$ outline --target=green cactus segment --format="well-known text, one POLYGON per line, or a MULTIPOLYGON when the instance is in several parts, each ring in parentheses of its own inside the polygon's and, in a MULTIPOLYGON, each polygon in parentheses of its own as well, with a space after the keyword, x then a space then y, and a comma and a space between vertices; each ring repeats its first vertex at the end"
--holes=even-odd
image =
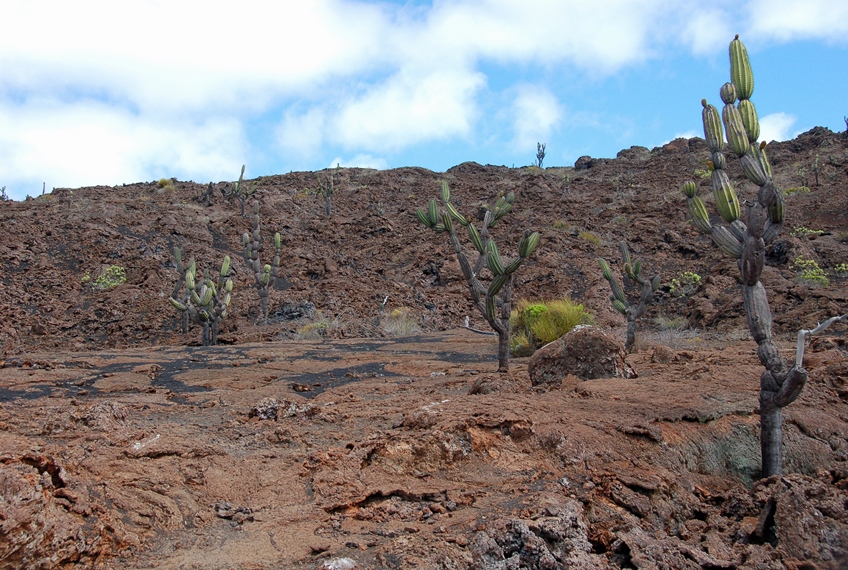
POLYGON ((421 208, 416 208, 416 215, 421 222, 428 228, 432 228, 433 226, 429 218, 428 213, 421 208))
POLYGON ((504 266, 504 274, 510 275, 519 269, 523 263, 526 257, 519 256, 514 259, 504 266))
POLYGON ((681 190, 687 198, 693 198, 697 196, 697 187, 694 181, 688 180, 681 184, 681 190))
POLYGON ((724 124, 728 145, 735 154, 740 157, 745 155, 748 151, 750 144, 740 111, 737 107, 732 105, 725 105, 722 112, 722 117, 724 124))
POLYGON ((739 240, 724 226, 717 225, 712 227, 711 236, 713 241, 721 250, 737 259, 741 258, 743 247, 739 240))
POLYGON ((523 237, 519 244, 519 256, 522 258, 527 258, 533 253, 538 246, 540 239, 540 235, 537 231, 523 237))
MULTIPOLYGON (((749 150, 749 152, 740 158, 740 164, 747 178, 759 186, 764 185, 769 179, 764 170, 761 163, 755 155, 753 150, 749 150)), ((751 145, 751 149, 758 148, 754 145, 751 145)))
POLYGON ((757 154, 759 160, 769 178, 773 178, 773 172, 769 161, 767 157, 766 150, 766 145, 765 141, 760 143, 759 150, 757 154))
POLYGON ((737 99, 737 94, 736 89, 733 83, 728 82, 723 85, 720 90, 720 98, 724 104, 734 104, 737 99))
POLYGON ((711 161, 708 163, 711 164, 711 169, 724 169, 726 166, 726 160, 725 156, 723 152, 718 151, 711 153, 711 161))
POLYGON ((599 264, 602 270, 602 275, 606 280, 611 281, 613 278, 610 266, 603 258, 598 258, 599 264))
POLYGON ((449 215, 463 226, 468 226, 469 222, 466 217, 459 213, 457 209, 449 202, 445 202, 445 207, 449 215))
POLYGON ((760 135, 760 126, 758 120, 758 116, 754 105, 749 99, 744 99, 739 101, 737 108, 739 112, 749 141, 752 145, 756 143, 760 135))
POLYGON ((723 132, 721 118, 715 106, 709 105, 705 99, 701 99, 703 108, 702 115, 702 119, 706 141, 709 149, 713 153, 721 151, 723 144, 723 132))
POLYGON ((429 227, 435 227, 439 223, 440 219, 438 204, 435 199, 431 199, 428 204, 428 213, 429 227))
POLYGON ((754 81, 753 74, 746 48, 737 34, 734 39, 730 44, 729 49, 731 76, 731 81, 736 86, 737 95, 740 100, 750 99, 753 93, 754 87, 754 81))
POLYGON ((726 222, 731 223, 740 218, 740 205, 735 191, 725 171, 723 170, 714 170, 711 174, 711 183, 715 200, 719 213, 726 222))
POLYGON ((479 254, 484 254, 485 252, 484 246, 480 234, 474 225, 469 223, 467 226, 469 235, 475 248, 479 254))
POLYGON ((506 274, 502 274, 497 276, 491 281, 489 286, 487 290, 487 298, 495 299, 509 280, 511 276, 506 274))
POLYGON ((442 180, 441 184, 441 188, 440 192, 442 201, 446 204, 450 202, 450 189, 448 183, 442 180))
POLYGON ((613 307, 621 314, 626 316, 627 312, 627 307, 624 303, 617 299, 613 299, 613 307))
POLYGON ((488 243, 487 260, 487 266, 492 271, 493 275, 498 276, 502 275, 505 273, 503 265, 494 240, 490 240, 488 243))
POLYGON ((779 224, 784 221, 785 211, 785 200, 782 192, 776 186, 774 199, 768 207, 769 217, 773 224, 779 224))
POLYGON ((178 300, 173 298, 174 297, 169 297, 169 300, 172 305, 176 308, 181 311, 185 311, 187 310, 187 306, 178 300))
POLYGON ((619 245, 619 247, 622 257, 625 268, 625 271, 627 271, 627 267, 632 265, 629 249, 627 247, 626 242, 622 241, 619 245))
POLYGON ((687 207, 694 223, 700 230, 706 233, 710 233, 712 229, 712 225, 710 222, 708 213, 704 204, 700 197, 696 196, 687 199, 687 207))

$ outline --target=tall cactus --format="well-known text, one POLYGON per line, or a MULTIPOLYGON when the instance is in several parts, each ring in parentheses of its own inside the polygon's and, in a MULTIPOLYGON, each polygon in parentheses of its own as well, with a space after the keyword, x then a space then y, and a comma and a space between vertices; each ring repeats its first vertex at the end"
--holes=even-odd
POLYGON ((240 203, 242 217, 246 217, 246 200, 255 193, 256 187, 251 188, 249 189, 245 188, 243 178, 245 170, 245 165, 242 166, 238 181, 234 183, 232 189, 226 192, 226 195, 235 199, 240 203))
POLYGON ((639 301, 637 305, 627 297, 624 290, 614 276, 608 263, 602 258, 598 258, 599 263, 604 277, 609 283, 612 291, 611 300, 615 309, 627 318, 627 328, 625 348, 629 353, 635 341, 636 320, 644 314, 660 284, 660 278, 658 274, 650 280, 646 280, 641 274, 643 264, 638 260, 632 261, 625 241, 620 241, 620 248, 624 264, 625 286, 628 281, 640 287, 639 301))
POLYGON ((175 255, 181 275, 181 279, 177 284, 168 301, 176 308, 181 311, 184 319, 189 319, 202 326, 202 346, 217 345, 218 328, 222 320, 226 317, 234 282, 228 278, 230 267, 230 256, 225 256, 219 275, 217 283, 208 277, 205 272, 198 277, 195 260, 191 259, 188 265, 181 268, 181 253, 179 248, 175 248, 175 255), (181 294, 182 286, 185 285, 185 293, 181 294))
POLYGON ((426 226, 438 232, 448 232, 461 269, 468 285, 472 300, 498 336, 499 372, 509 372, 509 348, 511 301, 514 274, 538 246, 540 234, 526 230, 518 245, 518 256, 512 259, 503 259, 494 240, 489 235, 489 229, 511 210, 515 198, 513 192, 497 200, 493 210, 487 210, 480 230, 467 218, 458 212, 450 200, 450 188, 444 180, 441 184, 441 199, 444 210, 441 209, 436 199, 431 199, 426 210, 418 208, 415 215, 426 226), (456 232, 455 222, 466 228, 478 257, 473 267, 464 253, 456 232), (480 280, 480 273, 487 267, 491 278, 487 287, 480 280))
POLYGON ((783 194, 774 182, 764 143, 758 144, 759 128, 756 110, 750 99, 755 84, 746 49, 737 36, 729 45, 731 81, 721 87, 720 96, 724 104, 720 119, 717 108, 702 100, 702 119, 706 142, 711 155, 711 185, 718 212, 725 223, 712 224, 694 181, 683 182, 682 188, 693 223, 703 232, 709 234, 720 249, 738 260, 748 327, 758 346, 758 357, 766 369, 760 380, 760 396, 762 477, 782 474, 782 408, 797 400, 807 380, 807 372, 802 365, 804 335, 823 331, 824 325, 811 331, 800 331, 795 364, 789 367, 772 340, 772 314, 760 276, 764 266, 766 246, 776 238, 782 229, 785 206, 783 194), (744 213, 726 171, 725 150, 738 157, 746 177, 759 187, 756 199, 744 201, 744 213))
POLYGON ((261 311, 261 317, 266 325, 268 321, 268 297, 270 289, 276 281, 281 258, 281 235, 277 232, 274 237, 275 255, 272 264, 262 264, 259 258, 259 254, 263 249, 263 239, 260 232, 259 202, 254 199, 253 206, 253 232, 245 232, 242 239, 244 247, 243 256, 249 266, 254 277, 254 284, 260 297, 261 311))

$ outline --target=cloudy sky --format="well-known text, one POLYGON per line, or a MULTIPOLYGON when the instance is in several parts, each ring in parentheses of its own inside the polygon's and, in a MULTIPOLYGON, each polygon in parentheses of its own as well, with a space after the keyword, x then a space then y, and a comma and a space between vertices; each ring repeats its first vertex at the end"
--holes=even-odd
POLYGON ((818 125, 843 132, 848 111, 848 3, 844 0, 436 0, 430 1, 278 0, 227 2, 216 0, 4 0, 0 53, 0 184, 14 200, 41 193, 42 189, 149 181, 167 177, 204 182, 236 179, 243 163, 248 177, 336 166, 394 167, 419 165, 438 172, 465 161, 521 167, 534 162, 537 142, 547 142, 546 166, 572 165, 579 156, 611 157, 632 145, 655 147, 679 136, 701 136, 700 98, 719 104, 718 89, 729 77, 727 45, 737 32, 748 48, 757 82, 754 96, 766 140, 784 140, 818 125))

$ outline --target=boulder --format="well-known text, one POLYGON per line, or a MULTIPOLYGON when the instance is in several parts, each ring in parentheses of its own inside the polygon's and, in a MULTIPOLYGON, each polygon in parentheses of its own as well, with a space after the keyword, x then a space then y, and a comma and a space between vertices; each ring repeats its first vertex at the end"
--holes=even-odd
POLYGON ((622 343, 610 333, 594 326, 579 326, 562 337, 536 351, 528 362, 528 372, 533 386, 542 385, 560 386, 565 376, 572 375, 582 380, 613 377, 626 378, 633 378, 637 375, 625 361, 625 351, 622 343))

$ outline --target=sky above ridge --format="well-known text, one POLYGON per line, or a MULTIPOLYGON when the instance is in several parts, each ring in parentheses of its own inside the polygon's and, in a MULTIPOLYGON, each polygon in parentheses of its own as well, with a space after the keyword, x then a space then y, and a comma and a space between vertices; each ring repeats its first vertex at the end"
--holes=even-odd
POLYGON ((385 168, 420 166, 439 172, 466 161, 519 167, 534 163, 537 142, 546 143, 545 166, 571 166, 579 156, 610 157, 633 144, 653 148, 678 137, 704 136, 700 122, 701 98, 720 106, 719 87, 729 79, 728 44, 736 33, 747 46, 755 76, 754 97, 762 126, 761 140, 787 140, 818 125, 844 132, 848 113, 848 3, 844 0, 768 0, 695 2, 688 0, 465 0, 405 1, 297 0, 259 1, 115 0, 4 0, 4 30, 0 37, 0 185, 13 200, 41 194, 42 188, 116 185, 172 177, 204 183, 237 179, 243 163, 246 178, 336 166, 385 168))

